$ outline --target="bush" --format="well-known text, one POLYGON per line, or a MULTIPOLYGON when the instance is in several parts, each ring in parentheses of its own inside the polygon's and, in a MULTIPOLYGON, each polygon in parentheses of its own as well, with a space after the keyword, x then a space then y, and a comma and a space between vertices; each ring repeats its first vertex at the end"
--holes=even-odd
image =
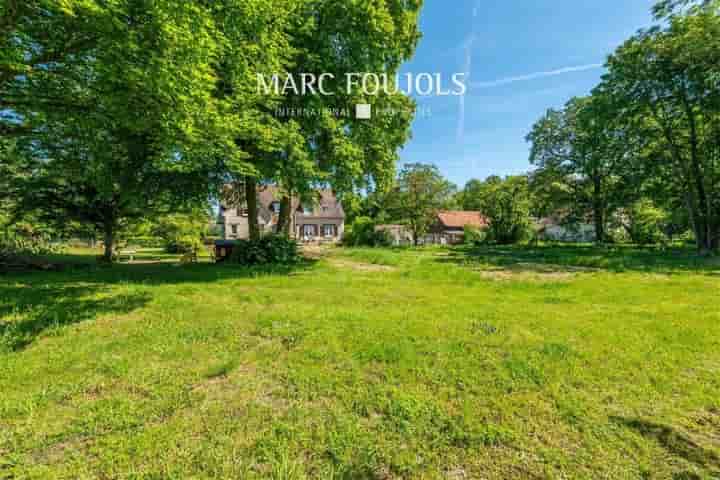
POLYGON ((140 236, 138 237, 131 237, 127 238, 126 242, 128 246, 133 246, 141 248, 162 248, 166 246, 165 242, 162 238, 158 237, 148 236, 140 236))
POLYGON ((298 245, 296 241, 287 237, 279 235, 269 235, 262 237, 257 241, 249 240, 238 240, 235 244, 229 262, 236 264, 247 266, 270 265, 288 265, 297 263, 302 259, 298 249, 298 245))
POLYGON ((687 230, 679 236, 678 241, 685 245, 691 245, 695 246, 696 244, 696 237, 695 233, 691 230, 687 230))
POLYGON ((477 200, 481 210, 490 222, 487 232, 487 240, 493 243, 502 244, 514 244, 530 238, 531 232, 530 205, 531 205, 529 188, 526 177, 516 176, 502 179, 496 177, 485 182, 477 200))
POLYGON ((660 208, 656 207, 652 201, 648 199, 644 199, 637 202, 631 207, 628 213, 628 218, 629 222, 627 228, 628 233, 633 243, 644 245, 665 243, 667 239, 665 232, 668 222, 668 214, 660 208))
POLYGON ((184 235, 178 236, 166 240, 164 248, 166 253, 175 254, 197 254, 204 246, 202 239, 194 235, 184 235))
POLYGON ((370 217, 358 217, 346 231, 344 236, 343 243, 348 246, 364 246, 373 247, 388 246, 392 245, 392 240, 389 233, 385 231, 376 231, 376 224, 370 217))
POLYGON ((198 211, 185 214, 176 214, 167 216, 159 219, 154 227, 154 235, 162 238, 164 248, 167 253, 175 254, 196 255, 204 245, 203 240, 207 233, 209 228, 209 218, 206 212, 202 211, 198 211))
POLYGON ((478 228, 466 225, 464 228, 464 243, 467 245, 473 246, 481 244, 485 241, 487 236, 485 231, 478 228))
POLYGON ((0 236, 0 263, 9 263, 23 257, 28 257, 41 256, 62 253, 62 246, 54 245, 43 239, 37 238, 25 238, 17 236, 0 236))

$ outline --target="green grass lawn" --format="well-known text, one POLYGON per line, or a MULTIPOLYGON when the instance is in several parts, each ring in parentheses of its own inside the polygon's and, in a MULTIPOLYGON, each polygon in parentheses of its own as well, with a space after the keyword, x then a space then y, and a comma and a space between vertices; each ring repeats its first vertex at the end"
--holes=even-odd
POLYGON ((334 250, 297 268, 268 271, 207 264, 180 266, 172 262, 0 276, 0 478, 236 478, 240 479, 541 478, 718 478, 720 474, 720 265, 716 259, 697 259, 689 251, 540 246, 467 250, 334 250))

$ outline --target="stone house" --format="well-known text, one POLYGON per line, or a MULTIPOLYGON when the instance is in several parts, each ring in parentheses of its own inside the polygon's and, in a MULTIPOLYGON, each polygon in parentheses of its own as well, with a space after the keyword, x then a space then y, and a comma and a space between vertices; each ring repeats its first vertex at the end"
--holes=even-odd
MULTIPOLYGON (((317 190, 316 201, 311 203, 304 203, 295 197, 291 199, 290 231, 292 236, 297 239, 306 242, 323 241, 336 242, 341 240, 344 234, 345 214, 341 203, 331 190, 317 190)), ((269 185, 258 188, 258 221, 261 234, 267 234, 276 232, 280 210, 281 194, 276 186, 269 185)), ((237 207, 221 204, 218 219, 223 240, 249 239, 249 226, 247 209, 245 205, 237 207)))

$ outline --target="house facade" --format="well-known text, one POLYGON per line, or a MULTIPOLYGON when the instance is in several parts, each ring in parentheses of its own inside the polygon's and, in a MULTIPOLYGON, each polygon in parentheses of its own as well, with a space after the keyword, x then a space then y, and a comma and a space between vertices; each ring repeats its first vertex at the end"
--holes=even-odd
POLYGON ((468 227, 480 230, 487 228, 489 223, 487 219, 480 212, 474 211, 442 211, 437 214, 437 218, 430 230, 426 243, 445 244, 453 245, 462 243, 464 240, 465 228, 468 227))
MULTIPOLYGON (((296 198, 291 198, 290 230, 294 238, 304 242, 326 241, 331 242, 338 242, 343 238, 345 223, 345 214, 341 203, 331 190, 317 190, 316 201, 304 203, 296 198)), ((258 221, 261 234, 274 233, 277 228, 282 197, 281 193, 276 186, 263 186, 258 189, 258 221)), ((237 206, 221 205, 218 220, 224 240, 249 239, 249 226, 247 209, 245 205, 237 206)))

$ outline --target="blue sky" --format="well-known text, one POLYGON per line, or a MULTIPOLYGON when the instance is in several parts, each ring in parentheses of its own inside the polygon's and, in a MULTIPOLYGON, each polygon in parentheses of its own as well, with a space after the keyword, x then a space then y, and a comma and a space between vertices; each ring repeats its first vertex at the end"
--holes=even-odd
POLYGON ((504 175, 528 171, 530 167, 528 160, 529 146, 524 140, 532 125, 548 108, 561 106, 573 96, 586 95, 599 81, 607 55, 639 29, 651 25, 652 0, 426 0, 420 22, 423 36, 414 58, 403 67, 403 73, 439 72, 449 82, 453 73, 467 71, 469 88, 462 107, 459 97, 422 97, 417 99, 420 108, 413 126, 413 138, 401 152, 402 162, 436 163, 446 177, 461 186, 471 178, 484 178, 492 174, 504 175))

